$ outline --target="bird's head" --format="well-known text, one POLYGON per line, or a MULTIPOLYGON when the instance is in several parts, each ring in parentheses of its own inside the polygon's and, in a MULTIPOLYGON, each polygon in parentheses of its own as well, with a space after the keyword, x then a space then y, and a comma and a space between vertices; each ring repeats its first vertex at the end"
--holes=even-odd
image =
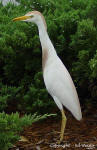
POLYGON ((13 21, 21 21, 30 22, 34 23, 38 25, 39 23, 43 22, 43 23, 45 27, 46 28, 47 28, 46 25, 46 23, 43 15, 38 11, 33 11, 29 12, 23 16, 19 17, 13 19, 13 21))

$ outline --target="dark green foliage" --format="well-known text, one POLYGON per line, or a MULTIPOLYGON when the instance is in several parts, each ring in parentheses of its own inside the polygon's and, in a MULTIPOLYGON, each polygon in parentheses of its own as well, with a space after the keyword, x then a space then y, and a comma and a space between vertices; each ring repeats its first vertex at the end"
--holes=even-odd
POLYGON ((23 0, 18 0, 22 4, 16 7, 13 5, 9 4, 5 7, 0 6, 0 80, 2 83, 0 94, 0 102, 3 106, 0 106, 0 111, 7 108, 8 106, 12 105, 12 102, 15 102, 17 109, 21 111, 22 110, 30 112, 36 111, 45 112, 50 111, 47 109, 54 107, 53 101, 49 97, 44 85, 42 76, 41 57, 41 48, 39 39, 38 35, 38 31, 36 26, 30 23, 20 22, 12 22, 12 18, 23 15, 29 11, 37 10, 43 13, 46 19, 48 30, 49 35, 55 47, 57 52, 71 74, 75 83, 77 87, 80 98, 84 100, 92 100, 93 103, 97 98, 97 37, 97 0, 66 0, 62 1, 50 0, 31 0, 27 1, 23 0), (5 93, 1 93, 3 89, 5 89, 5 93))
POLYGON ((20 99, 22 95, 21 91, 22 93, 22 89, 23 88, 19 87, 18 88, 14 86, 15 87, 11 86, 3 85, 1 83, 0 88, 0 111, 7 110, 5 109, 9 107, 11 110, 9 110, 10 112, 13 111, 13 106, 16 107, 16 106, 19 102, 20 99), (10 106, 11 104, 11 108, 10 106))
POLYGON ((52 108, 51 106, 55 106, 53 105, 53 101, 50 101, 52 100, 48 97, 48 93, 47 93, 45 88, 44 85, 42 75, 42 74, 43 73, 40 72, 36 73, 33 80, 33 84, 31 84, 31 85, 26 93, 23 98, 23 101, 25 102, 23 102, 25 105, 26 110, 29 112, 34 112, 38 110, 39 112, 44 113, 45 113, 45 110, 49 110, 47 111, 50 112, 52 108))
POLYGON ((47 95, 46 89, 42 88, 44 89, 37 88, 33 85, 31 85, 28 92, 24 95, 23 100, 24 100, 23 103, 25 104, 24 111, 26 107, 26 111, 29 112, 33 112, 38 111, 42 113, 45 113, 46 109, 48 113, 49 112, 50 112, 52 108, 53 105, 54 107, 53 101, 51 101, 48 97, 48 93, 47 95))

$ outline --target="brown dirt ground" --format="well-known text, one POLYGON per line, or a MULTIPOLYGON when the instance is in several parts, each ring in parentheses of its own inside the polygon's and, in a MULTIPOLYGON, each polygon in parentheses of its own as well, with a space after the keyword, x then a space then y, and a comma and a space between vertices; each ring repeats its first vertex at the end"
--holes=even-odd
POLYGON ((32 126, 29 127, 24 129, 24 132, 20 134, 27 140, 23 141, 20 141, 16 143, 15 147, 10 150, 64 150, 62 149, 69 150, 96 150, 97 148, 97 109, 91 108, 90 107, 87 111, 83 111, 83 118, 81 122, 78 121, 74 119, 74 117, 68 112, 66 112, 67 118, 67 123, 64 135, 64 139, 62 144, 58 145, 57 142, 57 141, 59 138, 60 133, 61 119, 56 117, 52 117, 36 123, 33 123, 32 126))

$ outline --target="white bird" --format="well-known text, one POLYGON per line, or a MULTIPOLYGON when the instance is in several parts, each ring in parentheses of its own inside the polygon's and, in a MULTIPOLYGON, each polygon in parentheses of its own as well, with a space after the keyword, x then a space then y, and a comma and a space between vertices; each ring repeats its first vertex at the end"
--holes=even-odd
POLYGON ((59 143, 63 140, 65 125, 66 127, 66 120, 67 120, 64 112, 63 107, 64 106, 68 109, 77 120, 81 120, 82 118, 81 108, 80 105, 76 89, 73 82, 71 77, 66 68, 58 56, 54 47, 49 37, 47 32, 47 28, 46 23, 44 17, 40 12, 36 11, 32 11, 21 17, 14 18, 13 21, 23 21, 35 23, 37 25, 39 32, 39 36, 42 48, 42 62, 43 76, 45 85, 48 92, 53 98, 55 102, 60 110, 62 115, 62 120, 60 138, 59 143))

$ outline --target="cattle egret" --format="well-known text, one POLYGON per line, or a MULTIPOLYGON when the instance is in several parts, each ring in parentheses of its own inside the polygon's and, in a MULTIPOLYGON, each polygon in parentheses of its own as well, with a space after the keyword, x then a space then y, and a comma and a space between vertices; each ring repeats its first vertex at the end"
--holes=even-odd
POLYGON ((68 109, 77 120, 81 120, 82 118, 81 108, 76 90, 76 89, 73 82, 71 77, 66 68, 58 56, 54 47, 48 35, 47 30, 47 26, 44 17, 40 12, 36 11, 32 11, 21 17, 14 18, 13 21, 23 21, 35 23, 37 25, 39 32, 39 36, 42 48, 42 62, 43 76, 45 85, 48 92, 53 98, 56 104, 60 110, 62 115, 62 120, 60 137, 59 144, 63 139, 64 131, 66 124, 66 120, 67 120, 64 112, 63 107, 64 106, 68 109))

